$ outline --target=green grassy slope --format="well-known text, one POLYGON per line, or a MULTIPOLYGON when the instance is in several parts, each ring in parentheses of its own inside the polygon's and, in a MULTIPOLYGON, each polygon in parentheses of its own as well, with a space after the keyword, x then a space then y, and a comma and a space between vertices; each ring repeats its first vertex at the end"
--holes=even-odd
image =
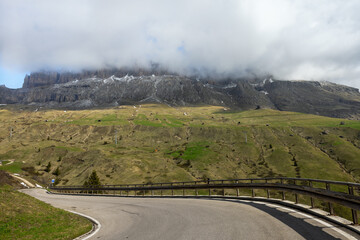
POLYGON ((0 120, 4 126, 0 130, 0 160, 15 159, 16 171, 23 171, 41 181, 49 183, 50 178, 59 178, 61 185, 82 184, 94 168, 104 183, 139 183, 167 181, 192 180, 206 178, 220 179, 225 178, 265 177, 279 176, 328 179, 344 181, 360 181, 360 122, 289 112, 282 112, 266 109, 241 112, 232 112, 219 107, 211 106, 174 108, 162 105, 149 105, 139 106, 123 106, 118 108, 98 110, 64 111, 52 110, 35 112, 0 110, 0 120), (51 172, 44 171, 49 161, 51 165, 51 172), (58 167, 59 177, 51 174, 58 167), (10 127, 13 128, 12 138, 9 137, 10 127), (115 145, 115 136, 118 140, 115 145))
POLYGON ((14 190, 12 187, 6 185, 4 186, 0 186, 0 239, 72 239, 91 230, 92 226, 91 222, 77 215, 58 209, 27 195, 14 190))

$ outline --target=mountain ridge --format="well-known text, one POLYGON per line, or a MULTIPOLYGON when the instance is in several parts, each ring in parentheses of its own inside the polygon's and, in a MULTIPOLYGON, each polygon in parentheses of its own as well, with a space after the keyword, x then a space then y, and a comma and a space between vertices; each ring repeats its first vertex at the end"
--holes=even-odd
POLYGON ((174 106, 212 105, 228 107, 239 110, 244 110, 264 108, 307 113, 332 117, 360 119, 360 94, 358 89, 350 87, 327 82, 275 80, 271 75, 262 76, 244 77, 235 79, 227 78, 223 79, 201 78, 194 76, 184 76, 168 72, 158 68, 148 70, 140 69, 108 69, 93 71, 84 71, 79 73, 37 72, 25 76, 23 87, 19 89, 10 89, 3 86, 0 87, 0 104, 29 104, 42 107, 57 108, 82 109, 144 103, 162 103, 174 106))

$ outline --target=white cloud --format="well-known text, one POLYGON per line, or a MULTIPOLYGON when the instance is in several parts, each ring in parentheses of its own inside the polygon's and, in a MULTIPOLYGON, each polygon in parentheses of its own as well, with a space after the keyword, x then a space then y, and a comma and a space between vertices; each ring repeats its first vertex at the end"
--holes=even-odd
POLYGON ((273 74, 278 78, 328 80, 359 87, 360 45, 360 1, 322 0, 313 1, 305 0, 276 0, 272 1, 264 0, 251 1, 247 0, 222 1, 194 0, 155 1, 83 0, 44 1, 40 0, 1 0, 0 5, 0 65, 14 69, 35 71, 41 69, 75 69, 130 66, 135 64, 146 66, 150 61, 159 63, 173 70, 187 72, 194 69, 204 72, 234 74, 241 74, 250 69, 273 74))

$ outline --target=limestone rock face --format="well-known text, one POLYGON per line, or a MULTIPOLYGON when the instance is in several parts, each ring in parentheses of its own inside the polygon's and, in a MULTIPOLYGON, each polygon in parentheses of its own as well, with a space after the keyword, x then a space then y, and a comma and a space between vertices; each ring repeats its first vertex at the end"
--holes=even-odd
POLYGON ((114 106, 124 104, 135 104, 151 102, 168 104, 173 106, 196 105, 203 104, 223 106, 242 110, 266 108, 315 114, 334 117, 351 118, 360 119, 360 94, 358 89, 326 82, 304 81, 287 81, 273 80, 270 75, 264 78, 211 80, 207 79, 200 80, 195 77, 188 77, 172 74, 156 69, 149 70, 137 69, 113 69, 111 70, 85 71, 78 73, 65 73, 47 72, 33 73, 25 77, 23 88, 19 89, 9 89, 0 85, 0 104, 28 104, 54 108, 63 108, 78 109, 96 107, 114 106))
POLYGON ((319 115, 335 117, 351 118, 356 115, 359 115, 360 111, 359 91, 357 89, 340 85, 331 84, 331 88, 322 85, 321 83, 312 81, 275 81, 272 83, 266 83, 264 86, 265 91, 269 92, 268 97, 278 110, 301 112, 319 115))

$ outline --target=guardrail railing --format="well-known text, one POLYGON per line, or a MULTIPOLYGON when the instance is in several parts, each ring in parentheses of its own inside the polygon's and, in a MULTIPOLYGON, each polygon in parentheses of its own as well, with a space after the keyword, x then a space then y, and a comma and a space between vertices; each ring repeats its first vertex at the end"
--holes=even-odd
MULTIPOLYGON (((194 190, 193 196, 200 196, 198 191, 206 188, 208 197, 212 195, 211 191, 215 189, 236 189, 234 196, 239 196, 240 192, 239 189, 251 189, 251 196, 255 197, 254 189, 262 189, 266 190, 266 195, 269 199, 271 194, 270 190, 280 191, 281 200, 285 200, 286 196, 285 192, 291 192, 295 197, 295 204, 299 203, 298 195, 302 195, 309 196, 311 207, 314 208, 314 198, 324 200, 328 205, 328 210, 330 215, 334 214, 333 202, 351 209, 352 220, 354 224, 359 224, 357 211, 360 211, 360 184, 356 183, 302 178, 290 178, 279 177, 275 178, 261 178, 239 179, 209 180, 178 182, 168 182, 158 183, 136 184, 108 185, 86 186, 50 186, 49 189, 57 193, 100 194, 111 194, 121 196, 129 196, 133 190, 135 196, 163 196, 163 191, 167 190, 171 190, 171 196, 174 196, 174 190, 182 190, 182 196, 190 196, 185 194, 185 190, 194 190), (155 194, 154 191, 160 191, 160 194, 155 194)), ((223 195, 225 196, 225 190, 222 191, 223 195)))

